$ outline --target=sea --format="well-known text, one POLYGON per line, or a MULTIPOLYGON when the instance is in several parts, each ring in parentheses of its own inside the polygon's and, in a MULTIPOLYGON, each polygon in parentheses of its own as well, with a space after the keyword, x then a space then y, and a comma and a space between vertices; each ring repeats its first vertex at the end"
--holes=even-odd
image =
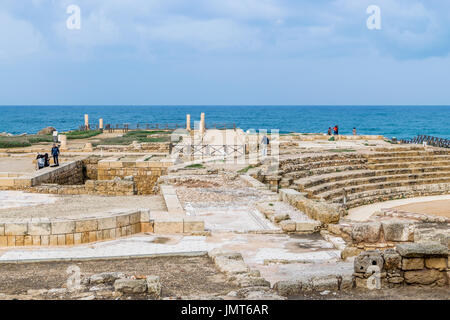
POLYGON ((418 135, 428 135, 443 138, 450 138, 450 106, 271 106, 267 105, 261 106, 155 106, 84 106, 0 106, 0 132, 5 132, 17 135, 22 133, 33 134, 48 126, 54 127, 60 131, 64 131, 77 129, 84 124, 84 114, 89 114, 90 124, 98 124, 98 119, 103 118, 105 124, 119 125, 128 124, 132 127, 138 124, 177 124, 184 125, 187 114, 191 114, 192 127, 195 121, 199 121, 201 112, 205 112, 207 127, 216 124, 225 124, 246 130, 251 129, 277 129, 282 133, 296 132, 309 133, 324 133, 331 127, 338 125, 340 134, 351 134, 354 126, 358 134, 377 135, 383 135, 388 138, 395 137, 399 139, 413 138, 418 135))

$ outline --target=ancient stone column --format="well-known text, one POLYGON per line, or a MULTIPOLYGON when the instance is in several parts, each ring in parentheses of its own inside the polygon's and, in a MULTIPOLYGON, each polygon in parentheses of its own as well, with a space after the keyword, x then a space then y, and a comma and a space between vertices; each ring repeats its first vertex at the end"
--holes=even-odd
POLYGON ((63 150, 67 150, 67 136, 65 135, 59 135, 58 137, 58 141, 59 141, 61 145, 60 144, 60 149, 63 150))
POLYGON ((200 133, 203 134, 204 134, 205 130, 205 113, 201 113, 200 127, 199 130, 200 128, 200 133))
POLYGON ((88 129, 89 129, 89 118, 88 114, 85 114, 84 116, 85 124, 85 128, 88 129))
POLYGON ((99 120, 99 129, 102 130, 103 128, 103 120, 101 117, 99 120))
POLYGON ((190 114, 187 114, 186 117, 186 130, 191 131, 191 123, 190 114))

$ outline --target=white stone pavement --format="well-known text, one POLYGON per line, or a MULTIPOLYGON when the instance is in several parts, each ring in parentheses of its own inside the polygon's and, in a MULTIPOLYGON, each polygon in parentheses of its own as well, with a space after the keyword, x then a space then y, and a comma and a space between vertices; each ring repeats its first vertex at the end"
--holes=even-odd
POLYGON ((42 204, 46 204, 53 203, 59 199, 56 196, 52 195, 27 193, 19 191, 0 191, 0 209, 19 207, 28 206, 33 206, 42 204))

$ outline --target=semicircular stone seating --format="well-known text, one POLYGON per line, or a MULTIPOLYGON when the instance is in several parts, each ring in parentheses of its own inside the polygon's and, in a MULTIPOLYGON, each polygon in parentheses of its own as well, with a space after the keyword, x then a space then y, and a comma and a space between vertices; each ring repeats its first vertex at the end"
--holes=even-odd
POLYGON ((450 150, 440 149, 426 150, 420 147, 400 148, 380 148, 370 152, 361 152, 330 153, 308 156, 280 161, 281 177, 280 186, 289 187, 305 193, 311 198, 321 198, 329 202, 346 204, 347 209, 371 203, 395 199, 429 195, 450 194, 450 150))

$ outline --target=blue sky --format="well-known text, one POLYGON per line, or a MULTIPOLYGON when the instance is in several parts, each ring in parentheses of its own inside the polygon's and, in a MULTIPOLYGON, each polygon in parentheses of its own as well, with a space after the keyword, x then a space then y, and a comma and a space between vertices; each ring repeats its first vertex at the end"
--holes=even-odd
POLYGON ((0 4, 0 105, 41 104, 152 104, 156 105, 233 104, 299 104, 303 105, 336 104, 368 105, 413 104, 450 104, 450 1, 436 0, 210 0, 2 0, 0 4), (67 8, 71 3, 81 7, 81 30, 70 30, 66 28, 67 8), (381 9, 382 30, 368 30, 366 7, 377 4, 381 9))

